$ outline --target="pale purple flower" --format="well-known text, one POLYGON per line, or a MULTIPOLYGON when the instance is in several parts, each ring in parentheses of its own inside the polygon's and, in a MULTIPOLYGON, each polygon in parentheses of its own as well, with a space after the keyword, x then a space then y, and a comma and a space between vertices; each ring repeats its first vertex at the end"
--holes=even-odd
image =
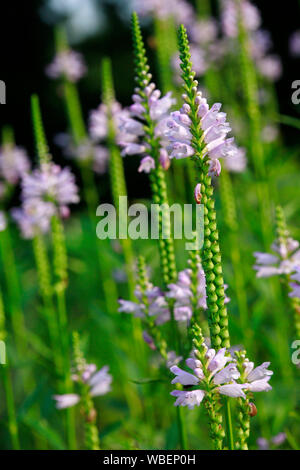
POLYGON ((298 57, 300 56, 300 30, 298 30, 293 33, 292 34, 289 41, 289 47, 291 55, 298 57))
POLYGON ((112 376, 108 373, 109 367, 107 366, 103 366, 99 371, 94 373, 88 380, 87 382, 90 387, 90 392, 91 396, 101 396, 109 392, 111 389, 112 376))
POLYGON ((8 183, 13 185, 17 183, 29 170, 30 166, 29 160, 26 152, 23 148, 11 145, 5 145, 0 148, 0 174, 3 179, 8 183))
POLYGON ((52 203, 56 207, 60 207, 79 202, 78 189, 75 183, 75 179, 69 168, 63 168, 53 163, 49 163, 45 164, 42 164, 40 168, 35 170, 30 174, 24 175, 22 182, 22 198, 23 202, 31 200, 38 202, 42 201, 52 203))
POLYGON ((80 400, 80 399, 79 395, 72 393, 71 394, 55 395, 54 394, 53 398, 56 402, 56 408, 59 409, 63 409, 71 407, 77 404, 80 400))
POLYGON ((266 125, 262 130, 261 136, 263 141, 269 143, 273 142, 278 138, 279 132, 278 127, 277 127, 273 125, 266 125))
POLYGON ((258 60, 257 63, 258 68, 261 74, 270 80, 275 81, 279 79, 281 77, 282 73, 282 64, 280 59, 277 55, 273 54, 274 55, 268 55, 258 60))
POLYGON ((121 313, 125 313, 132 314, 136 317, 140 318, 144 318, 148 315, 154 317, 156 325, 160 325, 170 320, 170 314, 168 305, 164 296, 160 289, 156 287, 149 283, 148 289, 144 294, 147 298, 148 305, 146 306, 143 301, 143 297, 138 289, 134 292, 139 302, 128 301, 121 299, 118 300, 119 304, 119 309, 117 310, 121 313))
MULTIPOLYGON (((112 376, 108 373, 109 367, 107 366, 102 367, 98 372, 95 364, 86 364, 84 360, 82 365, 78 366, 72 376, 72 380, 75 382, 82 382, 88 385, 89 389, 89 394, 93 397, 97 396, 101 396, 109 392, 111 389, 112 376)), ((71 393, 73 394, 55 395, 53 397, 56 402, 56 406, 58 409, 62 409, 71 407, 77 404, 81 399, 80 395, 71 393)))
POLYGON ((58 53, 54 58, 52 63, 46 67, 46 73, 49 77, 54 78, 59 78, 66 77, 69 81, 73 82, 77 82, 86 72, 86 67, 83 58, 81 54, 72 50, 65 50, 58 53))
POLYGON ((155 168, 155 160, 150 156, 145 156, 147 157, 143 157, 140 163, 140 165, 138 169, 138 172, 141 172, 150 173, 151 170, 155 168))
POLYGON ((183 391, 177 390, 175 390, 170 393, 172 396, 176 397, 176 402, 175 400, 174 406, 186 406, 190 409, 192 409, 196 406, 200 405, 205 395, 205 391, 201 390, 183 391))
POLYGON ((166 364, 167 368, 172 368, 170 367, 175 366, 182 361, 183 357, 182 356, 178 356, 175 351, 169 351, 167 354, 167 359, 166 364))
POLYGON ((207 44, 215 41, 217 37, 218 33, 218 26, 214 18, 209 18, 205 19, 202 19, 194 22, 190 29, 190 34, 191 40, 199 45, 207 45, 207 44))
MULTIPOLYGON (((168 290, 166 294, 166 298, 170 298, 175 300, 174 309, 174 313, 176 320, 181 321, 190 320, 192 313, 191 299, 192 295, 191 286, 191 269, 186 269, 186 270, 179 272, 177 282, 168 285, 168 290)), ((197 286, 198 308, 207 308, 206 299, 206 284, 205 275, 200 263, 198 266, 198 282, 197 286)))
POLYGON ((218 389, 220 394, 235 398, 246 398, 246 396, 243 389, 247 388, 247 384, 231 383, 233 384, 228 384, 219 386, 218 389))
MULTIPOLYGON (((235 0, 222 0, 222 9, 221 16, 222 28, 225 35, 231 38, 237 37, 238 33, 238 14, 239 14, 235 0)), ((261 21, 259 10, 252 4, 246 0, 242 0, 241 5, 241 10, 242 20, 245 28, 249 31, 253 31, 257 30, 260 25, 261 21)))
POLYGON ((271 438, 271 442, 276 446, 280 446, 284 441, 285 443, 286 437, 286 433, 282 432, 280 432, 280 433, 276 435, 271 438))
POLYGON ((194 11, 192 7, 189 3, 184 0, 163 0, 165 1, 157 0, 134 0, 133 7, 141 17, 148 16, 153 16, 162 19, 169 19, 171 12, 177 24, 183 23, 187 25, 193 21, 194 11))
POLYGON ((145 331, 143 331, 142 335, 144 340, 152 350, 156 350, 156 348, 153 338, 145 331))
POLYGON ((268 391, 272 390, 272 386, 268 383, 274 372, 268 369, 270 362, 263 362, 259 367, 254 368, 254 363, 249 361, 246 359, 243 365, 245 372, 244 377, 247 384, 247 390, 254 392, 268 391))
POLYGON ((285 241, 280 241, 276 240, 271 247, 272 251, 277 254, 255 252, 254 254, 256 261, 254 268, 257 272, 256 277, 269 277, 274 275, 289 274, 293 272, 298 265, 300 265, 300 255, 299 242, 289 237, 285 241))
POLYGON ((266 438, 262 437, 259 437, 256 442, 257 442, 257 443, 259 450, 268 450, 269 448, 269 442, 266 438))
POLYGON ((224 159, 224 164, 226 169, 231 172, 236 173, 240 173, 244 171, 247 165, 247 163, 246 152, 244 148, 238 147, 234 145, 233 144, 234 150, 230 152, 230 150, 224 159))
POLYGON ((11 213, 12 217, 18 225, 21 231, 22 235, 25 239, 32 239, 36 235, 40 233, 47 233, 50 228, 50 222, 52 217, 55 213, 55 206, 50 202, 41 201, 41 200, 31 199, 23 202, 22 208, 12 208, 11 213))

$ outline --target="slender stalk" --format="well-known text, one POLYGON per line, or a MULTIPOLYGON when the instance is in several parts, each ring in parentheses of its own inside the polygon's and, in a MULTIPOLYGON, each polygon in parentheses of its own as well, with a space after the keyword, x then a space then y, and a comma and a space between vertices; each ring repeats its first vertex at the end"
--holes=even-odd
MULTIPOLYGON (((116 142, 116 131, 112 108, 115 101, 115 97, 111 64, 110 59, 106 58, 102 60, 102 93, 103 103, 107 106, 108 120, 108 146, 110 154, 109 164, 110 172, 111 190, 114 203, 118 214, 120 210, 119 197, 122 196, 127 196, 127 190, 123 162, 119 148, 116 142)), ((128 237, 127 239, 120 239, 124 255, 126 269, 128 280, 129 291, 131 299, 133 298, 135 282, 133 269, 134 265, 134 256, 131 241, 128 237)))
POLYGON ((48 258, 47 251, 43 237, 41 234, 37 234, 33 240, 33 248, 35 259, 38 275, 40 295, 41 295, 44 313, 48 326, 49 335, 54 362, 57 374, 61 377, 63 373, 63 367, 64 357, 61 349, 59 328, 56 311, 53 300, 53 289, 51 277, 51 269, 48 258))
POLYGON ((0 232, 0 247, 2 260, 2 264, 5 277, 8 297, 9 312, 10 314, 12 327, 14 334, 14 339, 17 350, 21 355, 26 350, 27 344, 27 339, 25 323, 19 279, 17 271, 15 256, 10 231, 9 225, 7 225, 6 229, 0 232))
MULTIPOLYGON (((149 155, 155 160, 155 169, 150 172, 150 180, 152 192, 152 196, 154 203, 164 207, 169 207, 165 173, 160 163, 159 159, 160 143, 155 134, 155 124, 150 115, 150 109, 147 97, 145 93, 145 88, 150 82, 151 74, 148 73, 149 68, 144 45, 137 14, 133 12, 132 19, 132 32, 135 61, 135 76, 138 87, 138 91, 145 109, 144 118, 146 122, 144 128, 146 136, 145 139, 149 148, 149 155)), ((163 238, 162 227, 170 228, 170 220, 166 211, 161 207, 159 209, 159 247, 161 267, 165 286, 169 283, 173 282, 177 277, 175 257, 174 242, 169 229, 169 238, 163 238)), ((177 323, 174 318, 174 305, 171 301, 169 305, 171 316, 171 321, 172 333, 176 339, 176 349, 178 353, 180 349, 180 337, 177 323)), ((185 434, 182 414, 178 412, 177 417, 181 448, 186 448, 186 443, 185 434)))
MULTIPOLYGON (((192 143, 195 153, 193 157, 198 171, 201 196, 201 202, 204 207, 204 242, 201 257, 206 279, 207 310, 211 341, 212 347, 217 350, 223 347, 230 348, 230 341, 228 325, 228 318, 227 309, 225 305, 224 283, 222 271, 222 261, 219 243, 219 236, 217 227, 215 205, 213 194, 213 187, 211 182, 211 178, 208 174, 207 158, 203 152, 204 148, 202 132, 197 112, 198 106, 196 102, 197 83, 194 79, 194 73, 192 70, 192 64, 190 60, 189 45, 185 28, 182 25, 179 29, 179 46, 183 81, 186 96, 185 100, 190 108, 189 116, 191 121, 190 130, 193 137, 192 143)), ((230 406, 230 401, 226 399, 225 413, 228 444, 229 448, 232 448, 232 426, 230 406)))
MULTIPOLYGON (((18 450, 20 449, 19 434, 18 424, 17 422, 16 415, 14 398, 13 387, 9 365, 7 356, 6 352, 6 364, 1 364, 0 367, 1 373, 3 380, 6 401, 8 418, 8 427, 13 449, 18 450)), ((0 341, 5 341, 7 335, 5 323, 5 314, 2 293, 0 289, 0 341)))
MULTIPOLYGON (((56 294, 57 300, 59 331, 62 354, 64 359, 63 369, 64 377, 64 392, 69 394, 72 390, 72 386, 69 355, 69 344, 68 327, 67 312, 65 294, 68 280, 67 265, 67 255, 65 241, 64 231, 62 223, 59 217, 54 215, 51 220, 53 252, 53 267, 55 280, 54 289, 56 294)), ((41 114, 38 96, 33 94, 31 102, 32 108, 32 117, 35 141, 40 165, 51 162, 51 158, 44 130, 41 114)), ((73 407, 66 410, 67 422, 67 432, 69 448, 76 449, 75 422, 75 415, 73 407)))

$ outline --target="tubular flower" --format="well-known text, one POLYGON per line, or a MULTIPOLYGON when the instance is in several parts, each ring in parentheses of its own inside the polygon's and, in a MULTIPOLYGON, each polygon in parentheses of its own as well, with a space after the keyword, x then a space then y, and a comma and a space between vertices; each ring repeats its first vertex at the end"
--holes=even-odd
POLYGON ((46 73, 49 77, 54 79, 66 77, 70 82, 77 82, 86 72, 86 67, 83 58, 81 54, 72 50, 65 50, 58 53, 54 58, 53 62, 46 67, 46 73))

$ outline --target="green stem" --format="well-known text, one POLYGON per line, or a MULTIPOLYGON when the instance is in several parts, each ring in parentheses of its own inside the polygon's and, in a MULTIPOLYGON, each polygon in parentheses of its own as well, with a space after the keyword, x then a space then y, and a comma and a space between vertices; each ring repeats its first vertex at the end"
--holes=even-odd
MULTIPOLYGON (((14 399, 13 386, 11 377, 10 370, 8 363, 8 359, 6 356, 6 364, 0 364, 0 370, 2 373, 5 395, 7 408, 8 420, 8 426, 12 444, 13 450, 20 450, 19 434, 18 425, 16 417, 15 404, 14 399)), ((0 341, 4 341, 6 339, 7 335, 5 324, 6 323, 4 307, 2 293, 0 289, 0 341)))
POLYGON ((227 439, 229 450, 235 450, 234 443, 233 429, 232 422, 231 409, 230 398, 226 396, 225 401, 225 418, 227 435, 227 439))
POLYGON ((0 233, 0 245, 2 261, 2 264, 6 281, 9 308, 15 343, 19 353, 26 351, 27 339, 21 294, 19 281, 13 247, 9 227, 8 225, 5 230, 0 233))
POLYGON ((36 264, 38 275, 40 295, 41 295, 44 313, 48 326, 49 335, 53 357, 57 375, 61 377, 63 373, 63 368, 64 356, 61 349, 59 329, 56 312, 53 301, 53 288, 51 282, 51 270, 48 259, 46 246, 42 235, 38 234, 33 238, 33 248, 36 264))

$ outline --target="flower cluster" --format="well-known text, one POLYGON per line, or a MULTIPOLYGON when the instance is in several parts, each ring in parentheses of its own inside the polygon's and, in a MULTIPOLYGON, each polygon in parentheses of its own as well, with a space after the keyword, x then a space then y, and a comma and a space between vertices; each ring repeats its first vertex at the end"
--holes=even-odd
POLYGON ((25 174, 22 180, 22 209, 13 209, 12 213, 13 217, 19 224, 22 232, 25 238, 32 238, 37 229, 45 233, 49 229, 51 217, 55 214, 64 217, 69 217, 69 211, 68 204, 79 203, 78 189, 75 183, 74 176, 68 168, 63 169, 53 163, 43 163, 40 168, 35 170, 31 173, 25 174))
POLYGON ((161 19, 166 19, 170 17, 170 11, 174 16, 174 18, 177 24, 183 23, 185 24, 189 24, 193 22, 194 12, 192 7, 189 3, 184 0, 164 0, 163 2, 160 0, 134 0, 134 8, 140 17, 151 15, 161 19))
MULTIPOLYGON (((237 151, 237 147, 233 143, 234 138, 226 138, 227 134, 232 130, 226 119, 226 113, 220 112, 221 107, 221 103, 216 103, 210 108, 206 100, 198 90, 195 101, 197 105, 197 115, 200 120, 200 126, 202 131, 203 157, 208 157, 210 167, 209 171, 210 175, 219 175, 221 171, 221 165, 219 161, 220 158, 233 158, 237 151)), ((172 112, 170 117, 167 121, 167 129, 164 134, 169 140, 169 144, 168 149, 170 153, 170 158, 182 158, 194 156, 195 151, 192 145, 192 141, 193 137, 190 129, 192 122, 189 116, 191 109, 186 102, 179 111, 172 112)))
POLYGON ((3 179, 5 183, 10 185, 14 185, 22 178, 25 173, 29 171, 30 165, 28 157, 26 151, 22 148, 17 146, 11 145, 5 145, 0 148, 0 175, 3 179))
POLYGON ((246 360, 244 364, 246 383, 240 383, 237 382, 241 375, 238 369, 235 361, 224 348, 217 351, 210 349, 203 343, 202 348, 205 352, 204 356, 205 360, 201 361, 197 350, 195 350, 192 357, 186 360, 186 364, 194 373, 187 372, 177 366, 172 366, 170 369, 175 376, 171 383, 174 384, 180 384, 186 387, 193 387, 193 390, 175 390, 171 392, 172 396, 176 397, 175 406, 188 406, 191 410, 195 406, 199 406, 208 392, 236 398, 246 398, 245 391, 255 392, 272 390, 272 388, 268 383, 273 372, 267 369, 271 363, 267 362, 255 368, 253 363, 246 360))
MULTIPOLYGON (((86 385, 89 389, 89 393, 91 397, 106 395, 111 389, 112 376, 108 372, 109 368, 106 366, 102 367, 98 372, 95 364, 84 364, 79 370, 78 367, 72 376, 72 381, 80 383, 86 385)), ((56 402, 56 407, 59 409, 63 409, 71 407, 75 405, 80 402, 80 395, 73 393, 69 393, 71 394, 55 395, 53 397, 56 402)))
MULTIPOLYGON (((238 13, 235 0, 222 0, 222 9, 221 18, 222 28, 225 35, 231 38, 237 37, 238 33, 238 13)), ((261 23, 261 19, 259 11, 254 5, 250 2, 246 0, 242 0, 241 5, 241 11, 243 23, 245 28, 249 31, 256 31, 259 27, 261 23)))
MULTIPOLYGON (((258 69, 263 76, 270 80, 278 80, 282 73, 282 66, 280 58, 274 54, 269 54, 272 44, 269 32, 259 29, 262 21, 259 10, 249 0, 240 0, 241 12, 241 18, 244 28, 249 32, 249 44, 252 57, 256 64, 258 69)), ((222 6, 221 21, 223 33, 229 40, 227 47, 228 50, 233 50, 233 46, 230 42, 230 39, 238 37, 238 18, 239 14, 237 4, 235 0, 222 0, 222 6)))
POLYGON ((46 73, 49 77, 54 78, 61 78, 65 77, 72 82, 77 82, 86 72, 86 67, 83 58, 81 54, 72 50, 65 50, 58 53, 54 58, 53 62, 46 67, 46 73))
POLYGON ((284 443, 286 440, 286 434, 283 432, 281 432, 276 435, 271 438, 272 439, 267 439, 263 437, 261 437, 257 439, 257 443, 259 450, 268 450, 271 448, 277 447, 284 443))
POLYGON ((257 272, 257 277, 269 277, 274 275, 289 274, 294 272, 295 268, 300 265, 300 255, 299 242, 289 237, 288 238, 280 240, 282 241, 277 240, 272 244, 271 249, 275 254, 257 252, 253 253, 256 258, 256 264, 254 268, 257 272))
MULTIPOLYGON (((126 301, 121 299, 119 301, 119 312, 130 313, 139 318, 144 318, 146 313, 150 316, 155 318, 155 324, 160 325, 170 320, 171 316, 169 306, 169 299, 175 300, 174 307, 174 317, 176 321, 189 321, 193 313, 191 302, 192 293, 191 288, 191 270, 187 269, 178 273, 178 279, 176 283, 172 283, 167 286, 168 290, 164 293, 160 288, 155 287, 149 282, 145 293, 147 300, 147 307, 144 302, 139 287, 136 288, 135 294, 139 302, 126 301)), ((206 301, 206 284, 204 272, 200 264, 198 270, 197 298, 198 296, 198 308, 207 308, 206 301)))
MULTIPOLYGON (((124 138, 119 140, 119 143, 123 149, 121 155, 147 154, 150 146, 146 143, 144 126, 145 126, 144 114, 146 110, 143 104, 143 100, 140 95, 136 93, 132 96, 134 103, 129 107, 130 114, 121 116, 121 120, 119 128, 122 133, 124 138)), ((165 136, 166 124, 169 116, 170 108, 177 102, 172 96, 171 91, 162 97, 160 91, 156 88, 154 83, 150 83, 144 90, 151 120, 155 123, 155 138, 159 139, 161 145, 159 159, 162 166, 166 170, 169 166, 169 159, 165 148, 166 142, 165 136)), ((155 162, 152 156, 147 155, 142 158, 138 172, 142 171, 149 173, 155 166, 155 162)))

